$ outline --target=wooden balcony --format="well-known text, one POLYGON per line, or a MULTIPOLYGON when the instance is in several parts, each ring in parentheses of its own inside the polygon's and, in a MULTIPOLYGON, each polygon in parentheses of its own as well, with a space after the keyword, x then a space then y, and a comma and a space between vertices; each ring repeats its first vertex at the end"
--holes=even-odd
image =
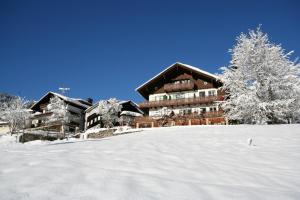
MULTIPOLYGON (((174 120, 185 118, 188 119, 196 119, 213 118, 224 117, 224 111, 222 110, 218 111, 215 111, 200 113, 201 114, 195 113, 183 115, 176 115, 172 117, 170 117, 174 120)), ((160 119, 161 118, 146 116, 139 116, 141 117, 136 117, 135 120, 137 122, 152 122, 160 119)))
POLYGON ((215 101, 222 101, 224 100, 224 96, 219 95, 221 96, 216 96, 198 97, 192 98, 176 99, 170 100, 152 101, 146 101, 144 102, 139 104, 140 108, 151 108, 162 107, 179 106, 188 105, 203 104, 207 104, 212 103, 215 101))
POLYGON ((224 111, 220 110, 221 111, 215 111, 211 112, 201 113, 200 114, 196 113, 185 115, 177 115, 170 117, 166 117, 166 116, 159 118, 155 118, 147 116, 136 117, 135 120, 136 127, 145 127, 143 128, 150 127, 175 126, 176 124, 177 126, 192 125, 197 125, 218 124, 226 124, 225 118, 224 115, 224 111))
POLYGON ((215 111, 202 113, 204 114, 201 115, 205 118, 213 118, 220 117, 224 117, 224 111, 222 110, 218 111, 215 111))
POLYGON ((176 84, 172 83, 166 84, 164 86, 164 91, 167 92, 175 92, 180 91, 193 90, 194 88, 194 83, 192 82, 188 83, 180 83, 176 84))
POLYGON ((37 113, 39 114, 35 113, 30 117, 33 119, 43 118, 48 117, 52 115, 52 112, 46 112, 44 113, 37 113))

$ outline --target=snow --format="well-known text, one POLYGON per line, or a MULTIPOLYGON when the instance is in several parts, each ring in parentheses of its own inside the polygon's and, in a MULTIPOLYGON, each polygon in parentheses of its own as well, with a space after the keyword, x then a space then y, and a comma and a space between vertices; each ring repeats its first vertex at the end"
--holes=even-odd
POLYGON ((15 135, 11 136, 10 134, 6 134, 1 136, 0 137, 0 147, 6 146, 8 145, 12 145, 16 143, 16 137, 15 135))
MULTIPOLYGON (((144 112, 139 108, 138 104, 137 104, 134 102, 130 100, 117 100, 121 106, 122 105, 128 103, 129 103, 133 106, 142 114, 144 114, 144 112)), ((87 113, 89 112, 100 105, 98 104, 101 103, 103 100, 98 102, 97 103, 92 106, 91 106, 84 111, 87 113)))
POLYGON ((223 74, 220 76, 224 84, 223 89, 231 92, 226 94, 226 101, 221 104, 229 120, 237 120, 243 123, 255 124, 278 123, 287 123, 300 121, 300 64, 296 61, 291 61, 290 53, 286 53, 282 46, 274 44, 269 40, 268 35, 262 32, 260 26, 255 30, 250 30, 248 34, 243 33, 237 38, 237 42, 231 51, 232 59, 228 67, 222 67, 223 74))
POLYGON ((138 117, 143 115, 141 114, 136 112, 128 111, 123 111, 119 114, 122 115, 133 116, 138 117))
POLYGON ((49 92, 46 94, 37 101, 30 107, 32 108, 37 104, 43 99, 50 94, 52 94, 59 97, 64 100, 68 102, 70 102, 82 107, 86 109, 91 106, 88 104, 91 104, 85 100, 77 98, 73 98, 67 97, 61 94, 53 92, 49 92), (79 102, 82 101, 86 103, 86 104, 79 102))
POLYGON ((118 127, 117 127, 116 131, 113 133, 114 135, 125 134, 136 132, 139 132, 143 130, 141 129, 139 129, 133 128, 129 126, 120 126, 118 127))
MULTIPOLYGON (((300 125, 274 125, 270 126, 256 125, 242 125, 238 126, 197 126, 145 129, 141 132, 94 140, 75 140, 40 143, 39 145, 23 144, 6 145, 0 142, 0 199, 29 199, 33 200, 48 199, 58 200, 99 199, 113 200, 118 199, 137 199, 141 200, 152 199, 170 199, 174 200, 193 199, 300 199, 300 193, 300 125), (252 138, 252 146, 248 145, 248 138, 252 138)), ((0 137, 1 142, 4 137, 0 137)))
POLYGON ((85 131, 86 134, 93 133, 97 133, 101 131, 107 130, 109 128, 100 128, 98 127, 94 128, 95 127, 91 128, 85 131))
POLYGON ((89 107, 89 105, 86 105, 89 104, 90 104, 90 103, 82 99, 74 98, 67 97, 58 93, 53 92, 49 92, 55 95, 60 97, 61 98, 66 101, 71 102, 77 105, 84 107, 85 109, 89 107), (85 104, 84 104, 79 101, 83 101, 86 102, 88 104, 85 104))

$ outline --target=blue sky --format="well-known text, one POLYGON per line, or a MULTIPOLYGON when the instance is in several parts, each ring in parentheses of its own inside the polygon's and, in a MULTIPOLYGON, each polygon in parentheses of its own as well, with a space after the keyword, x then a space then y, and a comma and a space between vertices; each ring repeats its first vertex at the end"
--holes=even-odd
POLYGON ((85 98, 90 97, 96 100, 114 97, 121 99, 131 99, 138 102, 144 101, 142 97, 137 94, 134 89, 158 73, 166 67, 177 61, 196 66, 213 73, 217 73, 220 66, 228 65, 231 57, 227 50, 235 44, 235 38, 242 32, 246 32, 250 29, 254 29, 261 23, 263 31, 268 33, 271 41, 281 44, 288 51, 295 50, 294 56, 300 56, 300 1, 283 0, 279 1, 255 1, 220 1, 213 0, 201 1, 142 1, 94 1, 90 0, 82 1, 76 0, 72 1, 56 0, 32 1, 0 0, 0 91, 23 96, 29 99, 38 99, 48 91, 57 91, 59 87, 70 87, 69 96, 85 98))

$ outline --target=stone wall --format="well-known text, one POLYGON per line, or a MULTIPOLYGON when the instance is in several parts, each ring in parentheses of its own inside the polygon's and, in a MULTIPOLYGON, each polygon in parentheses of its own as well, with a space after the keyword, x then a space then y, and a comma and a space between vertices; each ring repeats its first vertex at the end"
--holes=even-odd
POLYGON ((92 133, 88 134, 88 138, 92 138, 94 139, 108 137, 113 136, 113 133, 117 130, 115 129, 110 129, 106 130, 100 131, 96 133, 92 133))
POLYGON ((52 136, 48 135, 36 134, 29 133, 25 133, 25 134, 19 137, 19 142, 25 143, 26 142, 37 140, 46 140, 51 141, 59 139, 62 139, 62 136, 60 135, 56 136, 50 135, 52 136))

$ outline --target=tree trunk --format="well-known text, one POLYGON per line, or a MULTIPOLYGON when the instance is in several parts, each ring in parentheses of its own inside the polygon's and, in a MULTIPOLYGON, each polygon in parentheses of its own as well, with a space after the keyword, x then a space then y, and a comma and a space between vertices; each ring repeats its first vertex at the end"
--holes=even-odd
POLYGON ((22 143, 24 143, 25 139, 24 140, 25 134, 25 130, 23 129, 22 139, 22 143))

